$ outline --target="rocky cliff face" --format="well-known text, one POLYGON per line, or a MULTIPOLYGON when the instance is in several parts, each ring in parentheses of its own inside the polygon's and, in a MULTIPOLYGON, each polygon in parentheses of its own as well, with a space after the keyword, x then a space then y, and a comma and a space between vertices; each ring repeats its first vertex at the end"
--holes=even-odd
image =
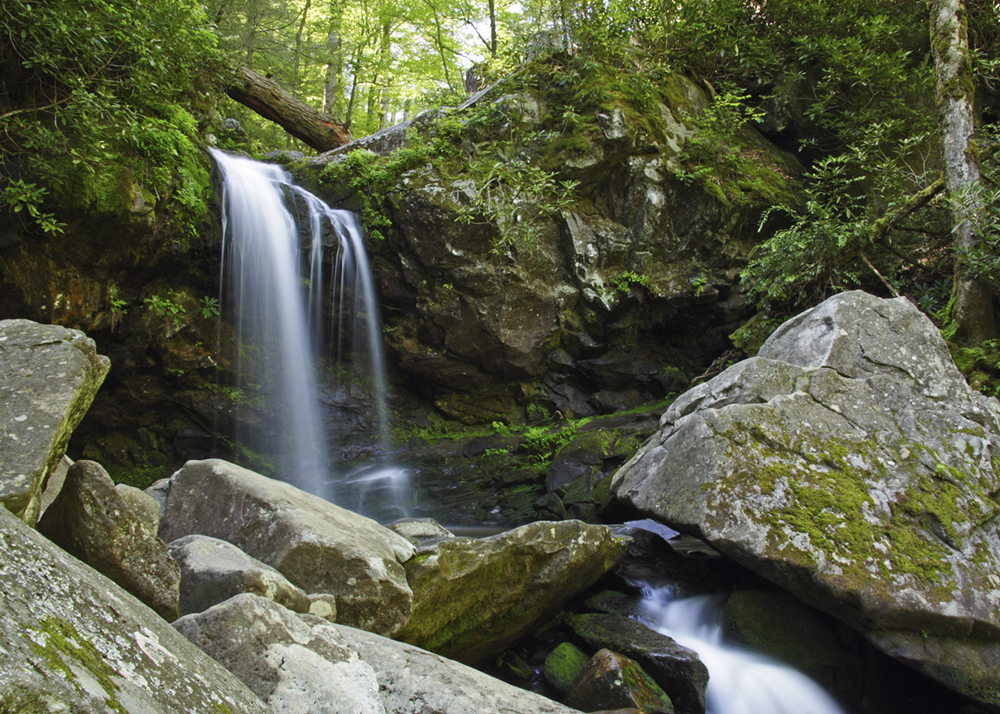
POLYGON ((770 204, 793 201, 798 166, 749 127, 732 121, 723 127, 704 91, 688 78, 672 75, 644 84, 642 96, 626 91, 627 78, 611 78, 582 58, 555 56, 470 98, 461 108, 438 111, 303 163, 299 174, 333 199, 364 208, 369 225, 376 207, 389 219, 377 227, 384 239, 370 241, 382 287, 388 347, 410 387, 428 398, 449 417, 473 424, 502 419, 517 423, 543 412, 579 417, 635 406, 679 390, 730 346, 727 337, 747 316, 747 304, 736 280, 755 241, 760 215, 770 204))
MULTIPOLYGON (((404 400, 403 421, 422 424, 431 411, 466 424, 521 423, 620 411, 678 392, 730 346, 728 336, 749 313, 736 278, 756 240, 760 215, 770 205, 793 202, 799 167, 748 126, 716 114, 702 88, 681 76, 648 77, 623 69, 615 75, 586 58, 557 56, 538 60, 455 109, 442 110, 298 165, 302 180, 336 202, 364 211, 381 296, 388 351, 398 393, 418 395, 419 408, 404 400)), ((162 200, 125 190, 119 213, 81 218, 64 237, 0 245, 3 314, 87 329, 115 365, 69 449, 72 457, 98 459, 114 477, 145 484, 189 459, 225 456, 266 471, 266 455, 244 453, 224 439, 236 433, 263 433, 268 421, 252 397, 230 387, 235 344, 211 302, 218 293, 218 226, 173 225, 162 200)), ((350 459, 365 454, 372 425, 364 389, 329 388, 321 397, 350 459)))

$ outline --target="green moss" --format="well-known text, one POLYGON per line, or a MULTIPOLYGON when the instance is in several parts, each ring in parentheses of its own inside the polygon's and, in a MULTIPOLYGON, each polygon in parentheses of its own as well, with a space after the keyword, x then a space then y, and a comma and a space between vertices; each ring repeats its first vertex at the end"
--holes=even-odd
POLYGON ((115 672, 102 655, 88 639, 80 634, 70 622, 61 618, 50 616, 39 622, 37 626, 28 626, 25 636, 29 641, 34 652, 46 662, 50 671, 59 673, 63 678, 74 685, 79 692, 84 693, 83 686, 65 658, 69 659, 90 673, 106 693, 105 704, 116 711, 126 714, 126 710, 117 700, 117 692, 121 689, 113 680, 115 672))
POLYGON ((544 675, 547 680, 560 691, 565 692, 569 691, 570 686, 583 669, 589 660, 589 656, 572 643, 564 642, 557 646, 546 658, 544 664, 544 675))
POLYGON ((972 347, 949 343, 951 354, 956 365, 965 377, 971 387, 989 396, 1000 396, 1000 340, 991 340, 972 347))
MULTIPOLYGON (((930 534, 935 530, 913 516, 924 514, 938 522, 948 522, 944 534, 955 533, 951 523, 960 509, 958 489, 922 481, 925 492, 908 494, 908 498, 895 505, 897 516, 874 525, 865 520, 879 511, 868 491, 868 483, 888 478, 879 457, 879 446, 873 439, 851 442, 828 440, 793 429, 770 435, 759 423, 743 428, 740 447, 732 456, 740 468, 730 482, 739 483, 749 480, 760 494, 773 497, 780 488, 784 495, 782 504, 754 517, 771 525, 768 548, 809 568, 817 566, 815 550, 823 553, 826 560, 841 566, 844 579, 863 589, 887 587, 892 574, 909 574, 921 579, 945 599, 951 596, 945 587, 948 547, 930 534), (784 534, 785 526, 808 536, 808 547, 798 546, 784 534)), ((713 507, 719 507, 733 497, 724 488, 719 490, 713 507)), ((907 445, 913 461, 919 446, 907 445)))

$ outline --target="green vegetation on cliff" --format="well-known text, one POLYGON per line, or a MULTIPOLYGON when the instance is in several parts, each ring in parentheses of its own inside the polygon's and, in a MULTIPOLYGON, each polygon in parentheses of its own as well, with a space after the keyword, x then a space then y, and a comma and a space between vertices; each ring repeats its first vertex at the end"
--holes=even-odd
POLYGON ((76 210, 121 214, 144 202, 159 204, 171 196, 173 212, 188 230, 206 210, 211 189, 206 160, 199 151, 199 123, 213 103, 211 75, 216 64, 216 36, 199 4, 187 0, 136 3, 117 0, 58 0, 44 3, 16 0, 4 4, 0 22, 5 41, 0 47, 0 153, 6 166, 0 185, 0 209, 23 218, 26 229, 52 232, 76 210))

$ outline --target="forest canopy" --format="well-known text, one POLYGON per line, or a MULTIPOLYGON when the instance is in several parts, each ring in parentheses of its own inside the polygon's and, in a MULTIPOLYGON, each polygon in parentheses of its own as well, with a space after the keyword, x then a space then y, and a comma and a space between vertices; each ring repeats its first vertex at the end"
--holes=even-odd
MULTIPOLYGON (((945 195, 936 97, 938 74, 930 27, 931 12, 942 0, 527 0, 206 0, 8 0, 0 10, 0 148, 4 163, 1 207, 31 231, 58 233, 71 210, 115 211, 124 192, 140 189, 165 202, 189 231, 206 208, 209 185, 203 138, 227 117, 239 119, 256 151, 301 147, 296 140, 226 97, 223 89, 241 67, 250 68, 341 123, 357 138, 411 117, 425 108, 462 103, 470 91, 512 73, 540 52, 561 52, 636 78, 636 92, 675 71, 701 82, 714 99, 713 116, 750 120, 806 167, 806 192, 799 204, 775 207, 761 224, 765 241, 744 275, 755 299, 778 310, 812 303, 833 291, 871 281, 914 296, 930 312, 949 306, 956 253, 953 238, 955 207, 969 196, 945 195)), ((950 1, 960 9, 968 37, 967 62, 977 121, 972 151, 981 159, 983 194, 961 220, 977 224, 976 239, 958 254, 965 270, 995 286, 999 272, 996 247, 1000 188, 994 183, 992 158, 1000 71, 1000 10, 995 0, 950 1)))

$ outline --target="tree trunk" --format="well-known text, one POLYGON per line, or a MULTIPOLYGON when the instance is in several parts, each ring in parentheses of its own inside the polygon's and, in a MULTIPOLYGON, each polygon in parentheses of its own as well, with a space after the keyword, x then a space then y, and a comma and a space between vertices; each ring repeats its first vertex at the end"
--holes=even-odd
POLYGON ((278 124, 290 134, 317 151, 329 151, 351 141, 352 137, 345 127, 335 122, 331 116, 322 113, 294 97, 271 78, 264 77, 246 67, 240 67, 234 82, 226 88, 227 94, 236 101, 250 108, 265 118, 278 124))
POLYGON ((996 336, 991 286, 984 280, 975 278, 964 268, 962 253, 976 249, 980 242, 976 224, 977 215, 982 209, 980 172, 974 149, 970 144, 975 129, 973 114, 974 92, 967 29, 967 16, 963 0, 929 0, 931 41, 935 64, 937 106, 945 168, 946 185, 953 201, 953 211, 956 258, 954 300, 951 318, 955 322, 957 339, 976 344, 996 336))
POLYGON ((495 0, 488 0, 488 6, 490 25, 490 43, 489 47, 491 57, 496 57, 498 47, 497 40, 497 22, 496 15, 495 0))

